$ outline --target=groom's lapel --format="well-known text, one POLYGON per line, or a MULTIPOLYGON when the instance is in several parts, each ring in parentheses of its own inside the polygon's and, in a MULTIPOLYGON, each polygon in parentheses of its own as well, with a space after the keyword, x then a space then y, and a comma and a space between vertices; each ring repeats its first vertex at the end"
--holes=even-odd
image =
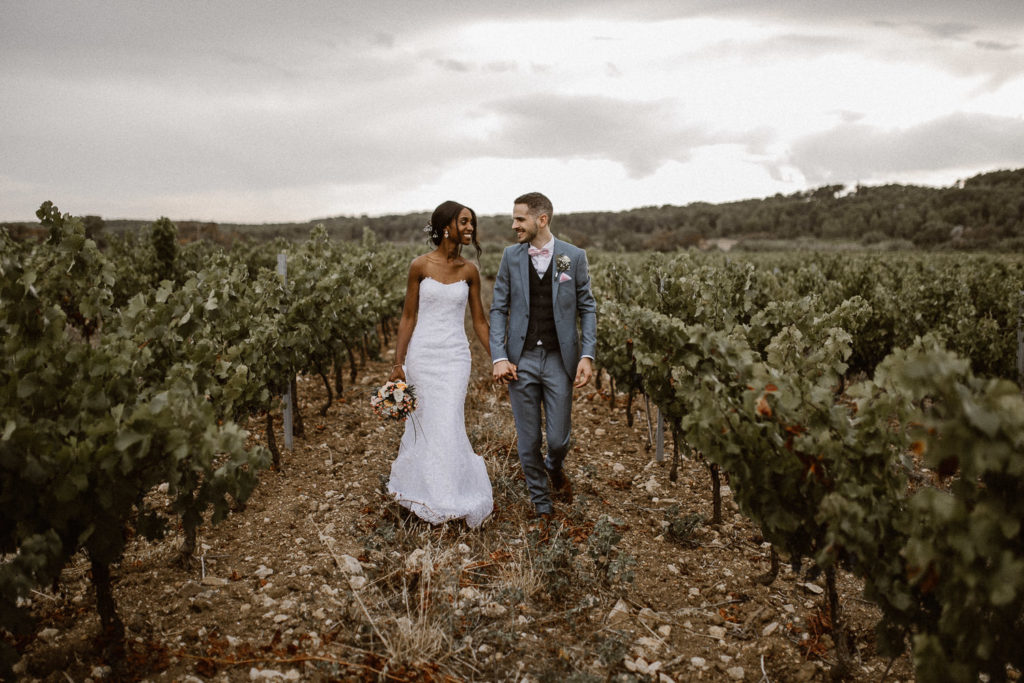
MULTIPOLYGON (((552 290, 552 303, 556 304, 559 284, 559 274, 557 268, 557 260, 561 252, 562 243, 556 238, 553 245, 552 251, 552 255, 549 267, 551 272, 552 290)), ((557 310, 557 305, 554 309, 557 310)))
POLYGON ((528 243, 523 243, 519 250, 519 268, 522 288, 528 311, 530 300, 530 290, 529 269, 531 266, 531 261, 528 252, 528 243))

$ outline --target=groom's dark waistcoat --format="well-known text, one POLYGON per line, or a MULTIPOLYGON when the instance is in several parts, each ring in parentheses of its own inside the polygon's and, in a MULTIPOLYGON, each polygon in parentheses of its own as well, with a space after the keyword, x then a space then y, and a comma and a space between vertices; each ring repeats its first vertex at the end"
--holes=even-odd
POLYGON ((551 263, 542 277, 538 275, 535 268, 529 267, 530 304, 529 321, 526 338, 524 344, 524 352, 535 348, 540 340, 542 346, 549 351, 557 352, 559 346, 554 319, 552 295, 552 274, 554 262, 551 263))

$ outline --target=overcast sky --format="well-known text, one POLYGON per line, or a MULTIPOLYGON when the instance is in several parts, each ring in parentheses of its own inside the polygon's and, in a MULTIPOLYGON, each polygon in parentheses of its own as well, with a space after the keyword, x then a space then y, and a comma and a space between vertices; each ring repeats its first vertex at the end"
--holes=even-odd
POLYGON ((1024 2, 1020 0, 857 0, 475 1, 332 2, 0 0, 0 220, 34 220, 34 211, 45 199, 76 215, 152 219, 159 216, 227 222, 298 221, 330 216, 425 211, 450 198, 485 214, 507 214, 517 194, 537 189, 551 196, 557 213, 760 197, 828 184, 903 182, 946 186, 981 171, 1024 166, 1024 2))

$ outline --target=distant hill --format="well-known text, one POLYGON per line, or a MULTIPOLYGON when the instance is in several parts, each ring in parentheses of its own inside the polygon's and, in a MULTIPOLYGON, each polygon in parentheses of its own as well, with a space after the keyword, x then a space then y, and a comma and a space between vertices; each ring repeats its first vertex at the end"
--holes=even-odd
MULTIPOLYGON (((830 185, 792 194, 716 204, 698 202, 682 206, 645 207, 621 212, 587 212, 556 214, 552 225, 554 233, 581 246, 632 251, 652 249, 666 251, 725 239, 736 240, 740 245, 777 240, 817 240, 855 242, 867 245, 911 245, 926 248, 993 249, 1024 250, 1024 168, 984 173, 942 189, 898 184, 849 187, 830 185)), ((249 224, 177 222, 180 237, 229 241, 239 237, 305 239, 313 225, 322 223, 336 239, 359 239, 367 227, 380 239, 398 242, 424 242, 422 227, 429 218, 428 213, 377 216, 339 216, 299 223, 249 224)), ((509 216, 479 216, 481 239, 486 243, 508 243, 510 236, 509 216)), ((112 233, 136 230, 149 224, 144 221, 104 221, 97 217, 89 217, 94 227, 112 233)), ((38 226, 20 223, 2 224, 14 237, 34 235, 38 226)))
POLYGON ((741 244, 755 240, 837 240, 867 244, 902 241, 929 248, 1009 248, 1024 251, 1024 168, 980 174, 946 189, 894 184, 848 188, 839 185, 825 186, 793 194, 718 204, 696 203, 683 206, 647 207, 619 213, 582 213, 556 216, 555 226, 578 244, 593 244, 607 248, 671 250, 709 240, 726 238, 735 239, 741 244))

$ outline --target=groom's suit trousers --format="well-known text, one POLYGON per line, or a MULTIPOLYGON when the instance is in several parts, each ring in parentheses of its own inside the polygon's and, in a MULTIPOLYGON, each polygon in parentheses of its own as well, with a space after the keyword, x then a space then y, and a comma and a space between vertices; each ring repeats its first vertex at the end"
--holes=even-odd
POLYGON ((572 407, 572 379, 565 369, 559 350, 550 351, 538 346, 522 353, 518 366, 518 380, 509 385, 509 396, 516 423, 519 457, 530 497, 537 513, 551 513, 553 509, 547 478, 547 469, 560 469, 570 446, 571 411, 572 407), (547 450, 547 458, 542 452, 541 425, 542 408, 547 450))

